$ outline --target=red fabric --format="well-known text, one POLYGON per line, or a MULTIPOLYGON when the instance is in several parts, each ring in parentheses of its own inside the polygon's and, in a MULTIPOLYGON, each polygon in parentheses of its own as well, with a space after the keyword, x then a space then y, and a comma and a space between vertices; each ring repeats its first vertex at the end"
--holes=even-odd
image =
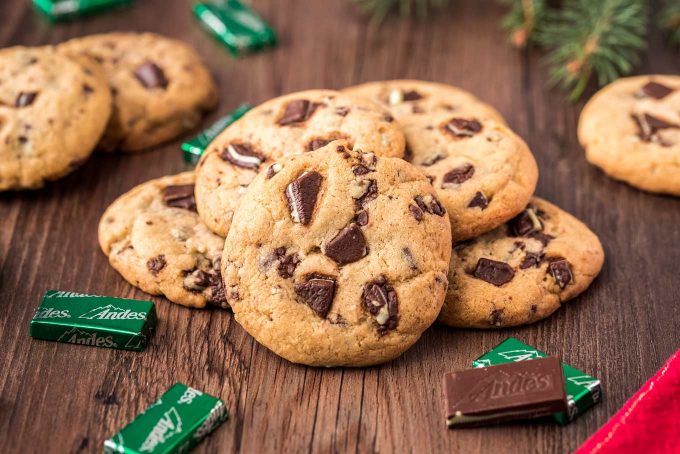
POLYGON ((666 453, 680 453, 680 351, 679 349, 645 385, 604 425, 577 450, 575 454, 643 453, 647 454, 666 453))

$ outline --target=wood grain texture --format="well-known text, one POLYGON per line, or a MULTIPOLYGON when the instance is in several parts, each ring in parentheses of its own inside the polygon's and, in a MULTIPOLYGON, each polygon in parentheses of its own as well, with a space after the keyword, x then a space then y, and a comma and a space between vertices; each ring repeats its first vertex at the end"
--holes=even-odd
MULTIPOLYGON (((586 163, 574 132, 581 105, 566 104, 561 93, 546 88, 547 75, 538 53, 522 54, 508 47, 498 24, 503 11, 494 1, 457 0, 425 22, 390 18, 379 31, 370 29, 348 0, 252 0, 258 11, 278 30, 281 42, 277 50, 235 60, 196 25, 187 0, 138 0, 134 7, 67 24, 50 25, 26 1, 0 2, 0 46, 39 45, 93 33, 120 30, 149 30, 181 39, 198 48, 221 86, 221 105, 210 121, 246 101, 256 103, 287 92, 309 88, 334 88, 375 79, 411 77, 451 83, 469 90, 496 106, 535 152, 541 172, 537 193, 583 219, 602 239, 608 256, 603 272, 589 290, 547 320, 527 327, 497 331, 456 330, 435 326, 404 356, 379 368, 322 370, 291 365, 257 344, 225 311, 191 311, 155 297, 161 324, 150 346, 143 354, 30 340, 27 325, 44 290, 51 288, 142 299, 146 296, 121 279, 98 248, 96 234, 100 214, 115 197, 145 180, 184 170, 178 140, 154 151, 132 156, 94 156, 80 170, 40 191, 0 194, 0 450, 7 452, 99 452, 103 442, 175 382, 182 381, 226 400, 231 418, 199 447, 197 452, 566 452, 574 449, 611 416, 680 345, 680 296, 678 270, 680 235, 680 199, 645 194, 610 179, 586 163), (446 431, 442 412, 440 382, 443 372, 462 367, 509 336, 516 336, 603 380, 604 401, 566 428, 547 422, 453 431, 446 431)), ((639 72, 680 73, 679 55, 666 47, 659 32, 651 32, 650 49, 639 72)))

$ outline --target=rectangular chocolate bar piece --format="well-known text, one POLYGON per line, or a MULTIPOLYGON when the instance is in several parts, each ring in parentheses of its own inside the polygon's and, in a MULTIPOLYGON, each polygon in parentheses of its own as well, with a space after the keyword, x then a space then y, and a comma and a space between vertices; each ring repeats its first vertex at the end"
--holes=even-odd
POLYGON ((157 318, 154 305, 151 301, 134 300, 85 294, 64 291, 48 290, 45 294, 30 323, 30 335, 34 338, 83 345, 139 351, 144 350, 155 328, 157 318))
POLYGON ((241 117, 253 107, 248 104, 243 104, 230 114, 221 118, 213 124, 188 141, 182 144, 182 149, 184 153, 184 160, 189 163, 196 164, 210 143, 225 129, 241 117))
POLYGON ((446 406, 447 427, 473 426, 504 422, 510 420, 536 418, 549 415, 553 413, 566 411, 567 407, 564 378, 559 358, 549 357, 532 361, 520 362, 482 368, 462 370, 445 374, 443 383, 446 406))
POLYGON ((222 400, 180 383, 176 383, 165 393, 119 432, 104 443, 104 453, 140 454, 144 453, 163 454, 186 453, 228 418, 226 406, 222 400))
MULTIPOLYGON (((599 380, 565 363, 561 363, 566 382, 566 390, 568 402, 568 412, 553 413, 552 417, 561 425, 567 425, 577 416, 581 414, 601 400, 602 396, 601 384, 599 380)), ((490 351, 473 361, 473 367, 483 367, 514 362, 531 360, 548 356, 547 354, 515 338, 510 337, 490 351)))

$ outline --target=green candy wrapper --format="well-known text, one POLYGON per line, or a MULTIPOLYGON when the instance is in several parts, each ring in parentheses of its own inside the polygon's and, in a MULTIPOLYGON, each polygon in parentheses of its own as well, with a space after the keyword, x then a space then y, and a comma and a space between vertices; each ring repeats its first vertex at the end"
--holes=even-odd
POLYGON ((223 401, 178 382, 118 433, 104 442, 104 453, 139 454, 146 453, 161 454, 186 453, 228 418, 228 413, 223 401))
POLYGON ((238 56, 248 52, 254 52, 269 47, 275 47, 277 40, 276 33, 265 21, 250 8, 237 0, 224 0, 220 2, 197 2, 193 8, 193 12, 203 26, 214 36, 225 45, 232 55, 238 56))
POLYGON ((228 115, 219 119, 219 120, 190 140, 182 144, 182 148, 185 161, 192 164, 196 164, 207 147, 222 131, 241 117, 253 107, 248 104, 241 104, 235 111, 228 115))
MULTIPOLYGON (((581 414, 601 400, 602 394, 600 381, 562 362, 565 379, 568 402, 568 413, 556 413, 551 416, 561 425, 568 425, 577 415, 581 414)), ((511 337, 506 340, 490 351, 472 362, 473 367, 478 368, 545 357, 549 355, 511 337)))
POLYGON ((55 21, 74 18, 92 14, 108 9, 131 4, 135 0, 33 0, 34 5, 51 20, 55 21))
POLYGON ((47 290, 30 324, 30 334, 32 338, 100 347, 140 351, 144 350, 155 328, 157 318, 153 302, 100 296, 53 290, 47 290))

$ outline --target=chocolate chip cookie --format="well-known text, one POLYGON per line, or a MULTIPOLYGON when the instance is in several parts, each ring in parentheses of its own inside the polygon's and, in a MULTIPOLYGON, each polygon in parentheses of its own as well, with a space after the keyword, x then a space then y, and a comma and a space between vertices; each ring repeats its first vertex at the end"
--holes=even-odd
POLYGON ((210 232, 197 215, 194 194, 194 175, 192 171, 149 181, 134 188, 120 197, 109 206, 102 217, 99 226, 99 243, 111 264, 128 282, 150 294, 166 296, 170 301, 186 306, 202 308, 209 304, 224 308, 228 307, 220 272, 220 261, 224 240, 210 232))
POLYGON ((680 195, 680 76, 660 75, 647 75, 619 79, 596 93, 584 108, 579 119, 578 132, 579 141, 585 149, 587 160, 612 177, 644 190, 652 192, 680 195))
POLYGON ((463 90, 442 84, 411 80, 395 80, 382 82, 372 82, 345 89, 344 92, 369 98, 383 103, 403 128, 407 144, 407 159, 425 173, 430 179, 450 216, 454 242, 475 237, 496 227, 514 216, 526 205, 534 191, 538 176, 537 164, 524 141, 506 127, 502 118, 494 109, 463 90))
POLYGON ((29 48, 25 47, 14 47, 0 50, 0 190, 30 189, 41 187, 46 181, 60 178, 75 169, 91 154, 103 132, 111 111, 111 94, 100 67, 92 60, 85 57, 69 58, 56 52, 52 47, 29 48))
POLYGON ((228 128, 210 144, 196 169, 197 178, 196 193, 199 215, 216 234, 226 236, 234 209, 242 193, 258 172, 282 156, 308 152, 322 147, 333 140, 344 139, 357 148, 383 156, 402 157, 404 152, 404 137, 402 131, 387 110, 370 101, 329 90, 310 90, 287 95, 270 100, 253 109, 228 128))
POLYGON ((74 39, 60 45, 60 50, 70 55, 85 54, 97 59, 106 71, 113 95, 113 112, 105 134, 100 144, 100 149, 107 150, 137 151, 151 147, 172 139, 198 125, 204 113, 217 105, 217 91, 209 72, 193 49, 181 42, 151 33, 110 33, 74 39))
POLYGON ((365 366, 391 360, 409 348, 437 317, 446 291, 446 273, 450 256, 450 225, 445 210, 428 181, 417 169, 401 159, 382 157, 354 148, 346 141, 335 141, 315 151, 299 155, 283 157, 268 165, 250 185, 236 211, 226 240, 222 262, 226 293, 238 322, 262 344, 289 361, 316 366, 365 366))
POLYGON ((585 290, 597 276, 603 265, 604 253, 598 237, 580 221, 554 205, 534 196, 524 211, 507 223, 490 232, 472 240, 455 244, 449 271, 449 286, 444 306, 438 320, 453 327, 478 328, 493 328, 523 325, 546 318, 559 308, 563 302, 573 298, 585 290))

